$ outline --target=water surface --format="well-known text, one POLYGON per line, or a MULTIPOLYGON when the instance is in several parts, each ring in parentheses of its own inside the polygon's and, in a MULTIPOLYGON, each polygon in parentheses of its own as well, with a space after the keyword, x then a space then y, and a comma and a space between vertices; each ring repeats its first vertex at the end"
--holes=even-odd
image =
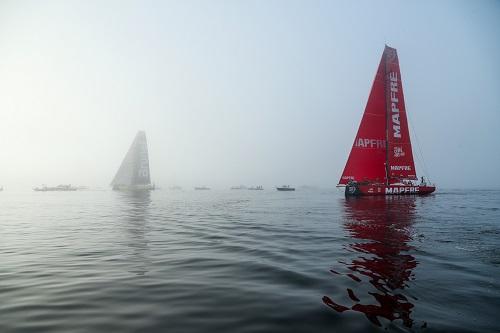
POLYGON ((429 197, 403 197, 346 199, 335 190, 299 190, 295 192, 257 191, 175 191, 163 190, 140 194, 105 191, 51 192, 9 192, 7 188, 0 197, 0 332, 294 332, 359 331, 402 332, 499 332, 497 316, 500 310, 500 191, 443 190, 429 197))

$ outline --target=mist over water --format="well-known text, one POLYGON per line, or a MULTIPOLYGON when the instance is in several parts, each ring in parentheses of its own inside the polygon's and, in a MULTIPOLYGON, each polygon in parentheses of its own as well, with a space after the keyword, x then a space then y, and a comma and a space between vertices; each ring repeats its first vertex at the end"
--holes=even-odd
POLYGON ((0 6, 0 153, 0 184, 10 189, 47 185, 69 184, 105 187, 110 183, 138 130, 145 130, 149 143, 152 181, 161 186, 179 185, 189 187, 204 185, 222 189, 239 184, 273 186, 284 184, 332 187, 337 184, 351 148, 385 44, 397 49, 418 175, 428 176, 441 187, 500 187, 500 154, 494 154, 498 136, 500 97, 500 44, 496 43, 500 30, 500 4, 495 1, 448 1, 415 3, 358 1, 280 1, 243 3, 231 1, 109 1, 104 4, 98 1, 1 1, 0 6))
POLYGON ((174 191, 162 190, 149 193, 124 193, 109 191, 87 191, 45 193, 27 192, 2 197, 0 216, 0 296, 0 331, 5 332, 153 331, 194 332, 206 331, 229 332, 312 332, 335 330, 346 332, 372 331, 475 332, 498 331, 497 314, 500 286, 496 277, 500 272, 498 191, 444 191, 433 196, 345 199, 342 194, 331 190, 305 190, 293 192, 263 191, 174 191))
MULTIPOLYGON (((0 0, 0 254, 0 332, 377 332, 498 332, 500 303, 500 157, 498 153, 500 114, 500 1, 442 1, 438 2, 285 0, 263 1, 117 1, 28 1, 0 0), (438 185, 433 195, 348 199, 336 188, 358 128, 385 44, 397 50, 406 110, 415 162, 416 175, 438 185), (275 186, 290 185, 297 191, 277 192, 275 186), (241 184, 261 190, 228 190, 241 184), (66 192, 42 192, 62 184, 66 192), (153 191, 111 191, 115 189, 157 189, 153 191)), ((358 141, 384 151, 384 165, 389 169, 386 139, 367 137, 358 141)), ((393 154, 412 153, 396 146, 393 154)))

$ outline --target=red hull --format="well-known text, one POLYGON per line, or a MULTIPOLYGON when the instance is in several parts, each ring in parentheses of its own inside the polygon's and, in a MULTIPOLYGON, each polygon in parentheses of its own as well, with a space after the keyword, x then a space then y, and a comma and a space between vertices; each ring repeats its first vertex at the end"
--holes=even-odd
POLYGON ((345 192, 346 196, 371 196, 394 195, 426 195, 431 193, 435 191, 435 186, 419 185, 378 185, 374 184, 370 185, 357 185, 347 185, 345 192))

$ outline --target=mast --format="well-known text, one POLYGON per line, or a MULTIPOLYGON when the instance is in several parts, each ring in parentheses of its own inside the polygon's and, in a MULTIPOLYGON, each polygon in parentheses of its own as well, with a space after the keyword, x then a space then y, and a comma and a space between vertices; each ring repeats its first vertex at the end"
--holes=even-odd
POLYGON ((388 127, 389 113, 387 89, 388 76, 387 69, 387 56, 386 52, 387 48, 387 44, 385 46, 383 57, 384 61, 384 85, 385 107, 385 162, 384 164, 385 168, 386 185, 389 186, 389 160, 388 156, 389 148, 389 134, 388 136, 389 131, 388 127))

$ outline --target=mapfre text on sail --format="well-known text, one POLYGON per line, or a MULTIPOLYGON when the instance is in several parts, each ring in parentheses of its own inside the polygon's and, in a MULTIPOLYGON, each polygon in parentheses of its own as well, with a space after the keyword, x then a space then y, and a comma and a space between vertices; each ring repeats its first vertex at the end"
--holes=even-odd
POLYGON ((390 93, 391 109, 391 113, 393 133, 394 138, 401 138, 400 125, 400 118, 398 102, 399 102, 397 95, 398 91, 398 76, 396 72, 389 72, 390 84, 390 93))

